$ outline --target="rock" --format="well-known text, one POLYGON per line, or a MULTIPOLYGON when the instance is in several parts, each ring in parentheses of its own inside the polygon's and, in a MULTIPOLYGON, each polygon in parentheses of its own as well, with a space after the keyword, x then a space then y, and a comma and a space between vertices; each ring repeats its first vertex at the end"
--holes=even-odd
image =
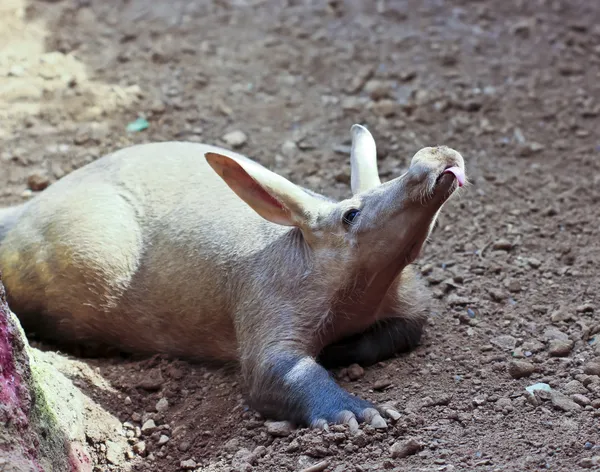
POLYGON ((549 346, 549 350, 548 348, 549 355, 556 357, 565 357, 569 355, 573 347, 573 342, 570 340, 566 341, 562 340, 551 340, 549 346))
POLYGON ((386 98, 391 98, 392 92, 392 84, 389 82, 378 80, 370 80, 365 84, 364 91, 369 95, 372 100, 377 101, 386 98))
POLYGON ((380 391, 385 389, 392 385, 392 382, 388 379, 382 379, 378 380, 374 383, 372 388, 377 391, 380 391))
POLYGON ((499 347, 505 350, 513 350, 516 345, 516 340, 513 336, 507 335, 501 335, 494 338, 490 339, 490 343, 499 347))
POLYGON ((147 451, 146 447, 146 443, 144 441, 140 441, 135 444, 134 443, 133 449, 135 453, 141 456, 145 456, 147 451))
POLYGON ((579 461, 579 466, 586 469, 589 469, 597 466, 600 465, 600 456, 594 456, 591 458, 584 458, 579 461))
POLYGON ((510 399, 506 397, 498 399, 493 408, 497 411, 502 412, 506 414, 514 410, 514 408, 510 399))
POLYGON ((106 460, 110 463, 114 465, 120 464, 124 455, 122 446, 112 441, 108 440, 105 442, 106 448, 106 460))
POLYGON ((528 142, 520 145, 516 154, 520 157, 529 157, 541 152, 546 148, 542 144, 535 142, 528 142))
POLYGON ((180 462, 180 468, 184 470, 191 470, 196 468, 197 466, 196 462, 192 459, 188 459, 180 462))
POLYGON ((156 443, 160 446, 166 444, 170 439, 169 437, 163 434, 163 435, 160 436, 158 442, 156 443))
POLYGON ((358 93, 364 86, 369 79, 374 75, 376 68, 375 64, 368 64, 360 67, 350 82, 347 88, 346 86, 346 91, 351 94, 358 93))
POLYGON ((576 309, 577 313, 593 313, 594 311, 594 307, 592 304, 588 303, 577 306, 576 309))
POLYGON ((549 327, 544 331, 543 336, 543 337, 546 341, 557 340, 569 341, 568 335, 564 333, 555 327, 549 327))
POLYGON ((168 400, 165 398, 161 398, 157 403, 155 407, 156 411, 159 412, 163 412, 167 410, 169 406, 168 400))
POLYGON ((573 394, 572 396, 571 394, 571 399, 576 403, 584 407, 591 404, 591 402, 589 398, 582 394, 573 394))
POLYGON ((186 452, 191 448, 192 444, 188 441, 182 441, 178 446, 178 450, 182 452, 186 452))
POLYGON ((564 393, 568 395, 579 394, 583 394, 587 393, 587 389, 586 388, 582 383, 577 380, 573 380, 569 382, 562 389, 564 393))
POLYGON ((298 152, 298 148, 295 142, 290 140, 288 140, 283 143, 281 148, 281 152, 285 157, 290 158, 294 157, 297 153, 298 152))
POLYGON ((34 173, 29 176, 27 180, 27 187, 33 191, 41 191, 45 189, 49 186, 50 182, 48 176, 42 174, 34 173))
POLYGON ((535 258, 528 258, 527 261, 530 267, 534 268, 535 269, 539 268, 541 265, 541 261, 535 258))
POLYGON ((566 412, 572 412, 581 410, 582 407, 578 404, 565 395, 555 390, 552 390, 550 398, 553 405, 556 408, 566 412))
POLYGON ((510 251, 508 250, 512 249, 512 245, 508 240, 504 239, 499 239, 493 243, 492 249, 497 250, 510 251))
POLYGON ((267 429, 267 433, 273 436, 281 437, 285 437, 292 433, 292 426, 290 422, 286 421, 266 421, 265 424, 267 429))
POLYGON ((151 434, 156 428, 156 425, 154 421, 155 420, 149 419, 142 425, 141 430, 142 434, 147 435, 151 434))
POLYGON ((235 130, 230 132, 223 135, 222 140, 229 146, 233 148, 239 148, 246 144, 247 140, 247 136, 244 132, 239 130, 235 130))
MULTIPOLYGON (((8 306, 0 276, 0 470, 15 471, 39 471, 44 470, 90 472, 94 463, 92 457, 96 457, 96 446, 108 454, 108 460, 119 465, 125 458, 123 452, 127 446, 127 438, 119 434, 122 430, 121 422, 98 405, 76 388, 73 382, 60 372, 55 366, 59 356, 38 350, 30 345, 17 319, 8 306)), ((67 358, 60 360, 60 364, 73 372, 74 365, 67 358)))
POLYGON ((503 302, 507 297, 503 290, 493 287, 488 287, 487 291, 493 301, 499 302, 503 302))
POLYGON ((397 112, 399 107, 397 102, 393 100, 388 99, 384 99, 374 103, 372 107, 375 114, 381 116, 388 118, 394 116, 397 112))
POLYGON ((327 460, 323 460, 301 470, 301 472, 321 472, 325 470, 329 466, 330 462, 327 460))
POLYGON ((402 442, 396 442, 390 447, 390 451, 392 458, 403 458, 407 457, 416 453, 422 449, 422 444, 415 439, 411 438, 407 440, 402 442))
POLYGON ((232 467, 236 470, 243 470, 247 469, 246 464, 251 466, 251 462, 256 460, 251 451, 246 448, 240 448, 234 455, 232 459, 232 467))
POLYGON ((508 373, 512 378, 517 379, 527 377, 534 373, 536 369, 535 365, 529 362, 523 361, 514 360, 509 362, 508 367, 508 373))
POLYGON ((587 363, 584 367, 584 373, 588 375, 591 375, 600 376, 600 362, 598 361, 594 361, 587 363))
POLYGON ((347 369, 347 374, 350 379, 354 381, 360 379, 364 376, 364 370, 360 365, 356 364, 351 364, 347 369))
POLYGON ((521 291, 522 289, 521 284, 516 280, 512 279, 506 283, 506 286, 510 293, 517 293, 521 291))
POLYGON ((573 315, 564 307, 562 307, 552 313, 551 316, 551 321, 554 323, 562 322, 563 321, 567 321, 571 319, 573 315))

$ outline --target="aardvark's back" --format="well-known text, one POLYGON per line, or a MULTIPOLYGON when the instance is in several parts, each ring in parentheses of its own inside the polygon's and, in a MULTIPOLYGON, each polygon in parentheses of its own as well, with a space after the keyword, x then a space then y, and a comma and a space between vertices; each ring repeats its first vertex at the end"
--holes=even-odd
POLYGON ((224 150, 200 144, 167 142, 135 146, 114 153, 68 175, 18 210, 18 219, 0 243, 0 264, 11 304, 26 325, 43 332, 44 336, 77 339, 94 338, 139 351, 194 352, 198 357, 236 358, 235 336, 230 316, 229 293, 240 288, 228 275, 244 267, 217 270, 232 263, 228 255, 252 257, 264 244, 257 234, 277 230, 276 225, 269 225, 236 196, 209 166, 203 156, 207 152, 224 150), (245 234, 243 241, 235 235, 245 234))

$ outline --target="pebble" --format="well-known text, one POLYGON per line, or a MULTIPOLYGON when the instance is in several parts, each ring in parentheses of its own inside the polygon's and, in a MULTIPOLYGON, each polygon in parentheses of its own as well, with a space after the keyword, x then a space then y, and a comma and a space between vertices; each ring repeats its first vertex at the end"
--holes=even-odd
POLYGON ((180 462, 180 467, 185 470, 191 470, 195 468, 196 468, 197 464, 196 463, 193 459, 189 459, 180 462))
POLYGON ((567 341, 563 340, 551 340, 549 346, 549 350, 548 348, 549 355, 556 357, 565 357, 569 355, 573 347, 573 342, 570 340, 567 341))
POLYGON ((144 435, 147 435, 151 433, 156 429, 156 425, 154 421, 155 420, 149 419, 142 425, 141 430, 144 435))
POLYGON ((188 441, 184 441, 180 443, 178 447, 178 450, 182 452, 187 452, 191 447, 191 443, 188 441))
POLYGON ((288 140, 283 143, 281 148, 281 152, 285 157, 290 158, 294 157, 297 153, 298 152, 298 148, 295 142, 290 140, 288 140))
POLYGON ((239 148, 243 146, 247 141, 247 136, 244 132, 239 130, 235 130, 228 133, 222 136, 222 140, 228 145, 234 148, 239 148))
POLYGON ((586 388, 582 383, 577 380, 572 380, 565 385, 563 389, 564 393, 567 394, 571 395, 576 394, 583 394, 587 393, 587 389, 586 388))
POLYGON ((392 385, 391 381, 387 379, 380 379, 374 383, 372 388, 377 391, 383 390, 387 388, 392 385))
POLYGON ((600 362, 596 361, 594 361, 587 363, 584 367, 584 373, 588 375, 591 375, 600 376, 600 362))
POLYGON ((158 445, 160 446, 166 444, 170 439, 169 437, 165 435, 161 435, 158 441, 158 445))
POLYGON ((155 407, 156 411, 159 412, 163 412, 167 410, 169 406, 168 400, 165 398, 161 398, 157 403, 155 407))
POLYGON ((490 339, 490 343, 499 347, 506 350, 513 350, 516 345, 516 340, 513 336, 507 335, 503 335, 490 339))
POLYGON ((514 360, 510 362, 507 369, 509 374, 512 378, 517 379, 527 377, 534 373, 536 369, 535 365, 529 362, 523 361, 514 360))
POLYGON ((308 467, 301 470, 303 471, 300 472, 320 472, 325 470, 329 465, 329 461, 327 460, 323 460, 308 467))
POLYGON ((572 396, 571 394, 571 399, 576 403, 584 407, 588 405, 590 405, 591 402, 589 398, 582 394, 573 394, 572 396))
POLYGON ((108 462, 114 465, 118 465, 121 461, 122 455, 123 455, 120 447, 115 443, 111 441, 106 441, 106 458, 108 462))
POLYGON ((402 442, 396 442, 390 447, 390 451, 392 458, 403 458, 407 457, 416 453, 423 448, 422 444, 415 439, 411 438, 407 440, 402 442))
POLYGON ((27 180, 27 187, 33 191, 41 191, 45 189, 49 186, 50 182, 48 176, 42 174, 34 173, 29 176, 27 180))
POLYGON ((267 429, 267 433, 273 436, 281 437, 285 437, 292 433, 292 426, 290 422, 286 421, 267 421, 265 424, 267 429))
POLYGON ((566 308, 562 307, 552 313, 551 316, 551 320, 554 324, 555 323, 563 321, 567 321, 571 319, 572 315, 566 308))
POLYGON ((488 294, 489 294, 493 301, 500 302, 504 301, 507 298, 505 293, 501 290, 497 288, 491 287, 490 286, 487 290, 488 294))
POLYGON ((579 461, 579 466, 583 468, 589 469, 598 465, 600 465, 600 456, 594 456, 591 458, 584 458, 579 461))
POLYGON ((347 369, 347 374, 350 379, 354 381, 360 379, 364 376, 364 369, 359 365, 355 363, 356 364, 351 364, 347 369))
POLYGON ((511 243, 508 240, 504 239, 500 239, 496 241, 493 244, 492 248, 495 250, 501 250, 508 251, 513 247, 511 243))
POLYGON ((573 412, 581 410, 581 406, 575 402, 565 395, 557 391, 552 390, 550 398, 553 405, 558 409, 562 410, 566 412, 573 412))
POLYGON ((138 441, 133 447, 134 452, 139 455, 143 457, 146 453, 146 443, 143 441, 138 441))

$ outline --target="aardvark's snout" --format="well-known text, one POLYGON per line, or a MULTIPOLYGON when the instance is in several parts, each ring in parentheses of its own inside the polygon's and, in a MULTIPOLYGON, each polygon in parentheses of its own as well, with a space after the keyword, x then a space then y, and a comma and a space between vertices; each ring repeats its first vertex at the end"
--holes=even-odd
POLYGON ((416 153, 412 159, 408 175, 411 176, 410 180, 412 184, 420 188, 419 194, 431 196, 435 194, 445 195, 446 198, 456 189, 463 186, 466 181, 466 175, 465 171, 464 160, 458 152, 446 146, 439 146, 437 147, 427 147, 420 150, 416 153))

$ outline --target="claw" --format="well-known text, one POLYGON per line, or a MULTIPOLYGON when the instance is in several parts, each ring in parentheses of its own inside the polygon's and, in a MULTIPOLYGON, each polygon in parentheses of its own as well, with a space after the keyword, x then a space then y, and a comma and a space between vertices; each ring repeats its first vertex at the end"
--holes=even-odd
POLYGON ((313 421, 311 426, 315 429, 320 429, 325 431, 329 431, 329 427, 327 421, 324 419, 318 419, 314 421, 313 421))
POLYGON ((387 428, 387 424, 385 420, 378 414, 372 418, 370 422, 371 426, 372 426, 377 429, 385 429, 387 428))
POLYGON ((388 409, 385 409, 385 414, 394 421, 397 421, 401 416, 399 412, 394 409, 390 408, 386 408, 388 409))
POLYGON ((359 428, 358 422, 356 419, 355 415, 351 412, 347 410, 345 410, 341 412, 340 411, 339 418, 340 423, 348 425, 351 432, 356 432, 359 428))

